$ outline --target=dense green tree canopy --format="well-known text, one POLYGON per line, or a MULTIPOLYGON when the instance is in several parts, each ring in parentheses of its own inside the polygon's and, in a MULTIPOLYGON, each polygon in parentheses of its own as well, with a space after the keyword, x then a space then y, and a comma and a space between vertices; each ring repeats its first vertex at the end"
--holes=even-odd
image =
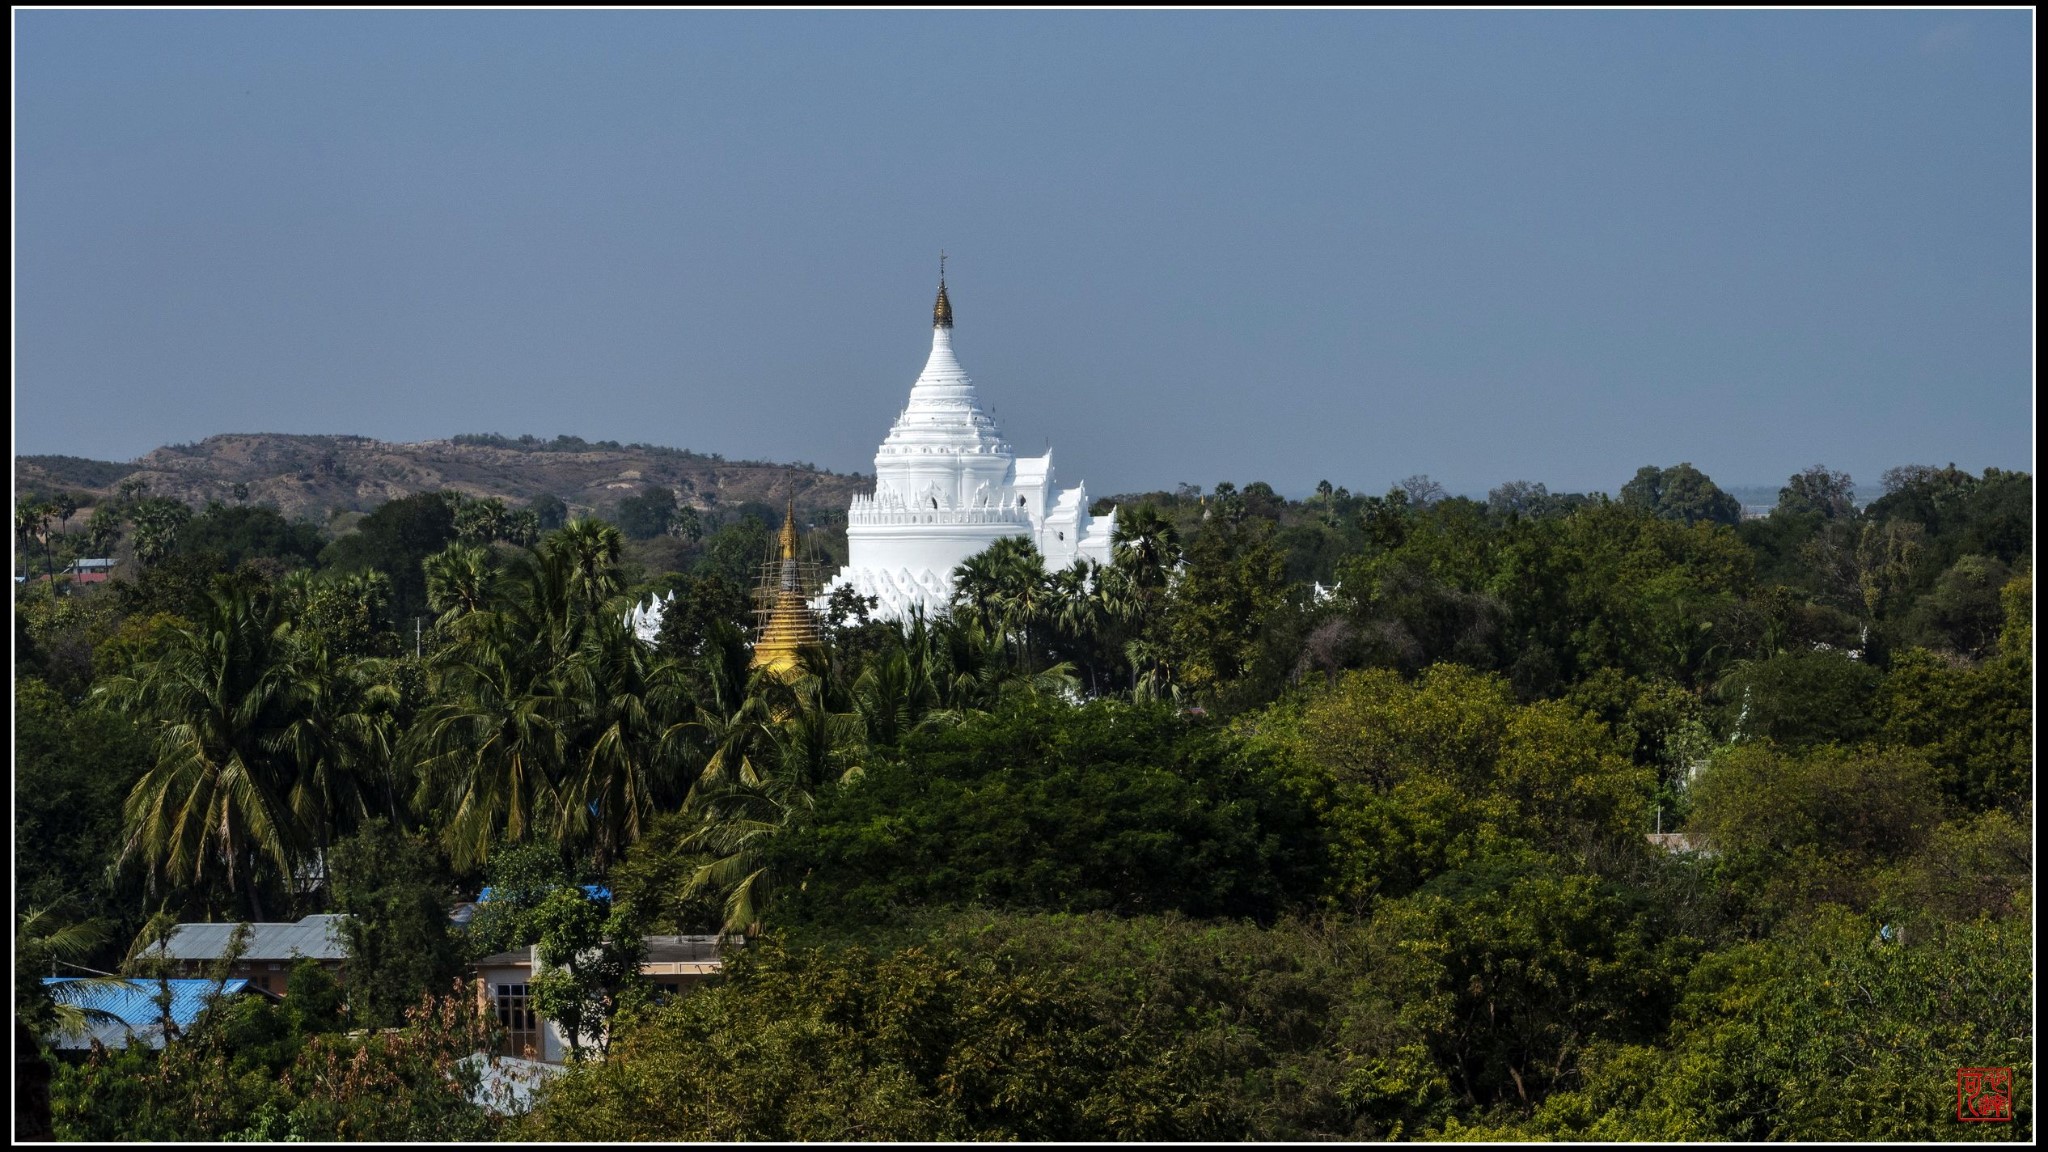
POLYGON ((1720 489, 1703 473, 1687 462, 1669 468, 1643 467, 1621 491, 1621 502, 1627 506, 1641 509, 1660 518, 1678 520, 1688 524, 1704 521, 1732 525, 1738 522, 1741 512, 1739 503, 1720 489))
POLYGON ((1185 718, 1169 707, 1098 702, 1079 708, 1040 702, 911 738, 897 753, 868 762, 860 779, 822 800, 813 825, 787 848, 804 886, 795 908, 836 923, 855 924, 935 903, 1068 911, 1165 912, 1269 919, 1314 883, 1320 861, 1303 806, 1269 765, 1235 753, 1211 726, 1185 718))
MULTIPOLYGON (((1817 465, 1788 479, 1772 515, 1748 519, 1694 467, 1647 468, 1614 499, 1515 482, 1473 501, 1417 475, 1376 497, 1328 484, 1298 502, 1257 481, 1117 497, 1109 560, 1052 570, 1022 537, 965 560, 948 610, 886 623, 843 594, 791 673, 751 668, 752 587, 782 509, 704 504, 697 540, 671 490, 634 495, 609 524, 542 497, 528 505, 428 492, 316 529, 252 506, 191 508, 132 484, 84 515, 39 497, 17 511, 19 550, 47 575, 87 547, 120 559, 109 585, 30 580, 16 586, 17 1013, 45 1033, 76 1009, 38 971, 167 973, 148 948, 177 922, 344 914, 350 957, 337 983, 303 967, 281 1007, 253 997, 217 1005, 164 1049, 57 1057, 58 1132, 77 1139, 661 1138, 1355 1139, 1481 1137, 1804 1139, 2022 1137, 2031 1114, 2032 477, 1908 466, 1859 508, 1848 477, 1817 465), (493 1023, 454 978, 476 957, 535 946, 548 958, 538 1000, 589 1055, 508 1130, 470 1098, 493 1023), (645 933, 726 933, 722 976, 656 1005, 635 960, 645 933), (2020 1125, 1954 1125, 1955 1066, 2011 1063, 2020 1125), (668 606, 650 645, 626 621, 653 594, 668 606), (460 928, 447 909, 488 885, 492 897, 460 928)), ((843 529, 828 522, 805 545, 835 557, 843 529)))

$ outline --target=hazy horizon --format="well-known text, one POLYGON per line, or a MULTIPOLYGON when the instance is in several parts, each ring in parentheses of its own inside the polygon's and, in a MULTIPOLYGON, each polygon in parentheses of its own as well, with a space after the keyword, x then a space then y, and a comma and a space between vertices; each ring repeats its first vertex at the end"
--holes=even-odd
MULTIPOLYGON (((1747 481, 1710 476, 1718 486, 1748 504, 1774 501, 1785 480, 1747 481)), ((785 465, 811 464, 824 469, 813 461, 763 459, 735 456, 706 446, 665 444, 641 441, 613 441, 628 449, 637 444, 652 448, 684 450, 704 455, 718 455, 730 460, 785 465)), ((551 435, 483 429, 470 430, 408 441, 381 441, 396 444, 418 444, 449 440, 462 435, 493 434, 516 440, 523 435, 531 435, 544 442, 555 438, 551 435)), ((1114 490, 1094 489, 1094 496, 1104 496, 1155 491, 1173 491, 1177 484, 1195 481, 1179 481, 1114 490)), ((1553 484, 1547 487, 1554 493, 1573 491, 1589 494, 1604 493, 1616 497, 1632 472, 1608 485, 1568 490, 1553 484)), ((1856 482, 1858 502, 1866 502, 1881 494, 1881 475, 1874 474, 1856 482)), ((316 436, 321 435, 349 436, 355 433, 299 433, 253 432, 244 430, 211 434, 222 436, 268 435, 316 436)), ((1488 493, 1486 488, 1458 488, 1446 485, 1446 495, 1485 499, 1488 493)), ((18 453, 22 456, 58 456, 118 463, 134 463, 139 457, 114 460, 79 456, 71 453, 18 453)), ((1291 499, 1302 500, 1315 492, 1313 487, 1291 489, 1274 483, 1274 490, 1291 499)), ((1355 495, 1375 495, 1417 474, 1410 474, 1381 486, 1357 489, 1355 495)), ((824 468, 831 473, 873 475, 872 462, 867 468, 824 468)), ((1258 476, 1216 478, 1241 486, 1264 479, 1258 476)), ((200 441, 187 441, 154 446, 158 448, 195 444, 200 441)), ((1544 482, 1542 477, 1530 476, 1509 479, 1544 482)), ((1928 460, 1901 463, 1944 464, 1953 462, 1928 460)), ((1213 487, 1213 481, 1198 485, 1206 490, 1213 487)))
POLYGON ((1517 478, 1565 491, 1616 491, 1640 465, 1692 462, 1726 488, 1773 486, 1815 462, 1850 472, 1868 496, 1885 468, 1908 463, 2032 469, 2032 14, 2029 12, 1356 13, 16 12, 15 451, 117 460, 240 428, 414 442, 473 432, 567 434, 863 472, 924 360, 938 248, 947 249, 961 359, 1019 452, 1054 447, 1061 479, 1099 494, 1259 480, 1298 496, 1322 479, 1368 493, 1420 472, 1465 495, 1517 478))

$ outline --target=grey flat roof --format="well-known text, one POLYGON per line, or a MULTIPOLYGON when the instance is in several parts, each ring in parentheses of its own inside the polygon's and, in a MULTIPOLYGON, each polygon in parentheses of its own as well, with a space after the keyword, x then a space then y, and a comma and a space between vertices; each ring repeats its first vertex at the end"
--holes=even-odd
MULTIPOLYGON (((296 923, 253 923, 244 960, 285 960, 301 957, 323 960, 345 960, 346 948, 340 931, 341 915, 322 914, 309 916, 296 923)), ((177 926, 167 943, 166 953, 170 958, 186 960, 211 960, 220 958, 237 926, 233 923, 188 923, 177 926)))
POLYGON ((645 938, 645 963, 670 963, 696 961, 716 961, 720 959, 720 942, 717 936, 678 937, 674 936, 652 936, 645 938))

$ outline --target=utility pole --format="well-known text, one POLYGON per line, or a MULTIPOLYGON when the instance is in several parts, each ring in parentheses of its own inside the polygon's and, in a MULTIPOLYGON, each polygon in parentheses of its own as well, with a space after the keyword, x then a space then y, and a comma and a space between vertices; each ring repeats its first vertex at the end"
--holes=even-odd
POLYGON ((421 618, 415 616, 415 655, 416 659, 420 658, 422 653, 421 630, 421 618))

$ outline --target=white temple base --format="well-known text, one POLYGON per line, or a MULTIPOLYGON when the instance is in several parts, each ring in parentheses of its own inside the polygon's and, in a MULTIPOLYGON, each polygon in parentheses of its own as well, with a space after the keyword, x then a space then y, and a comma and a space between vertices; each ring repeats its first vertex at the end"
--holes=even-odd
POLYGON ((833 592, 842 587, 852 588, 857 595, 876 600, 877 604, 869 613, 871 619, 893 621, 906 619, 919 609, 929 618, 942 615, 949 610, 952 589, 950 574, 927 568, 915 571, 903 567, 893 571, 847 567, 825 584, 814 605, 821 613, 825 611, 833 592))

